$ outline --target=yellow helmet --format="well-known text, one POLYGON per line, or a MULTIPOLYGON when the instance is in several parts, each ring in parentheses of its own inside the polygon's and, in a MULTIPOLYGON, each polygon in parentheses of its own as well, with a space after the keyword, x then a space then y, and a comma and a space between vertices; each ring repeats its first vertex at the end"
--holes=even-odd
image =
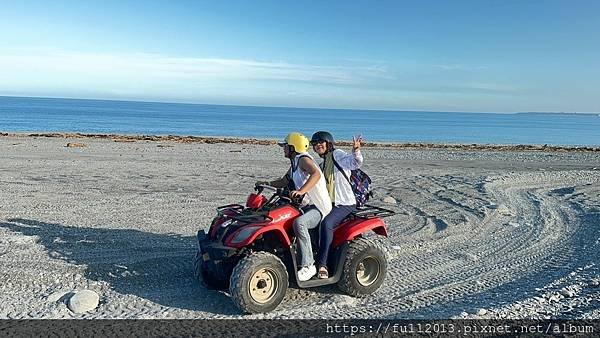
POLYGON ((284 140, 277 143, 281 146, 289 145, 293 146, 295 151, 298 153, 307 152, 309 147, 309 142, 308 138, 304 135, 298 132, 293 132, 288 134, 284 140))

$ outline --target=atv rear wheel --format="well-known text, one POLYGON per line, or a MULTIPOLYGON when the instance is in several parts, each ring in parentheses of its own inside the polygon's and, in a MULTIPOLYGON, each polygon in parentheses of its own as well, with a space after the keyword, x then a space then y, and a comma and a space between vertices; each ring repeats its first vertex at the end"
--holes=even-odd
POLYGON ((214 289, 227 289, 228 285, 226 280, 220 279, 212 274, 208 269, 206 269, 204 260, 202 258, 201 252, 198 250, 195 257, 194 266, 194 276, 200 283, 204 283, 208 287, 214 289))
POLYGON ((381 247, 373 241, 363 238, 358 238, 350 243, 348 249, 342 272, 342 276, 337 286, 343 291, 353 296, 362 296, 370 294, 377 290, 381 285, 385 278, 387 270, 387 261, 384 253, 381 247))
POLYGON ((233 302, 243 311, 249 313, 259 313, 271 311, 279 305, 285 296, 288 286, 288 274, 285 266, 277 256, 266 252, 255 252, 239 261, 234 269, 230 279, 230 284, 229 289, 233 302))

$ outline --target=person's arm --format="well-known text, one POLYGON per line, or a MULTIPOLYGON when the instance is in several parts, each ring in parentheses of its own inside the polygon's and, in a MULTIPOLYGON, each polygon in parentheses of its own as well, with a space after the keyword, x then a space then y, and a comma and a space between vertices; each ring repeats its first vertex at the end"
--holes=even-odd
POLYGON ((290 196, 294 197, 305 194, 316 185, 321 176, 320 171, 313 160, 308 157, 302 157, 299 161, 299 165, 300 169, 308 173, 309 177, 305 183, 300 189, 290 192, 290 196))
POLYGON ((363 162, 363 157, 359 149, 357 149, 351 153, 347 153, 342 150, 336 149, 333 154, 335 160, 343 169, 352 170, 357 169, 361 167, 363 162))
POLYGON ((259 181, 254 185, 268 185, 277 188, 282 188, 287 187, 289 181, 288 177, 289 173, 289 169, 287 174, 282 177, 276 180, 270 181, 259 181))
POLYGON ((352 170, 357 169, 361 167, 363 162, 363 158, 362 154, 360 150, 361 146, 361 143, 363 140, 361 136, 353 137, 353 144, 352 153, 349 154, 341 150, 335 150, 333 155, 336 162, 343 168, 348 170, 352 170))

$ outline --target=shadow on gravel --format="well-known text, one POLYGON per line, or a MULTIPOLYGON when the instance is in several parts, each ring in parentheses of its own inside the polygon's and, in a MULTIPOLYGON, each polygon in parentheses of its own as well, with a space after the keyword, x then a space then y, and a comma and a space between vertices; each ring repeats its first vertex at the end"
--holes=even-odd
POLYGON ((45 246, 51 258, 58 259, 74 264, 87 266, 86 279, 108 282, 113 290, 121 294, 132 294, 164 306, 188 310, 201 311, 223 315, 240 315, 239 311, 234 306, 230 299, 221 293, 203 288, 193 277, 193 261, 196 250, 196 241, 194 236, 183 236, 176 234, 156 234, 130 229, 110 229, 77 227, 26 219, 8 219, 8 222, 0 222, 0 226, 30 236, 38 236, 41 244, 45 246))

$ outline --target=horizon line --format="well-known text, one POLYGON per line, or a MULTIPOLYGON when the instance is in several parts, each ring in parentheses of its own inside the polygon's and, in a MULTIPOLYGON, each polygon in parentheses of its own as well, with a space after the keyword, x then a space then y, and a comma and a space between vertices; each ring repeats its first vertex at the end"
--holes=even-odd
POLYGON ((56 99, 71 100, 94 101, 130 102, 135 103, 149 103, 170 104, 193 105, 204 105, 219 106, 242 107, 269 108, 302 109, 336 110, 351 111, 363 111, 386 112, 402 113, 407 112, 438 113, 456 113, 479 114, 525 114, 529 113, 540 114, 599 114, 600 112, 549 111, 519 111, 507 112, 491 111, 487 112, 479 111, 450 111, 428 110, 394 110, 367 108, 336 108, 314 107, 282 106, 269 106, 259 105, 237 104, 209 103, 187 102, 165 101, 148 101, 133 99, 113 99, 101 98, 79 97, 64 97, 42 96, 16 95, 4 95, 0 94, 0 98, 20 98, 43 99, 56 99))

